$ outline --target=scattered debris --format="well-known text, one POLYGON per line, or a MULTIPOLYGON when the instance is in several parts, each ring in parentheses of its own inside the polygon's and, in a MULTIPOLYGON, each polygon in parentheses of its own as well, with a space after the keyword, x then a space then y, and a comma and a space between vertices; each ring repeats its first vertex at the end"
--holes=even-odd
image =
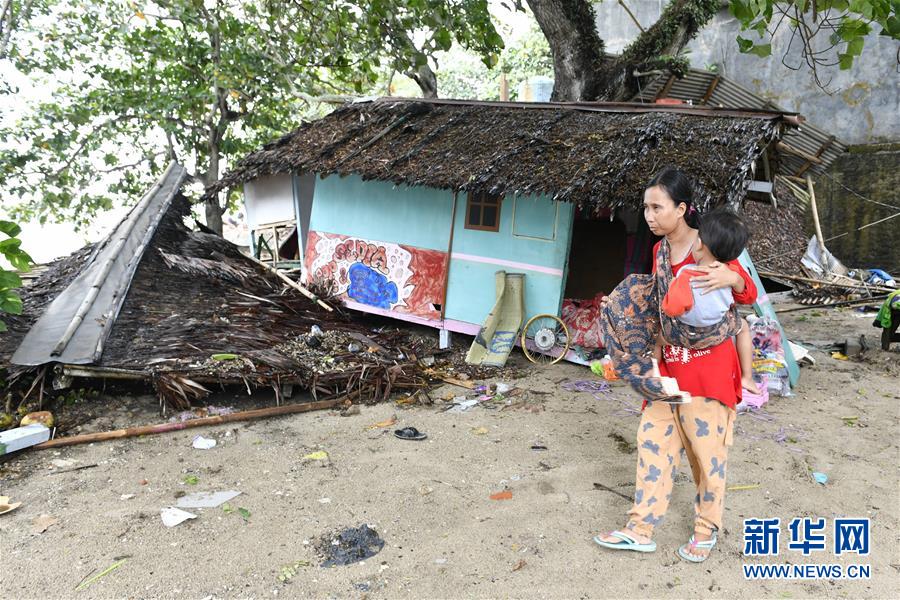
POLYGON ((488 433, 489 432, 488 428, 482 426, 482 427, 473 428, 472 433, 476 435, 484 435, 488 433))
POLYGON ((327 452, 323 451, 316 451, 306 455, 302 457, 304 461, 305 460, 310 460, 321 461, 328 460, 329 456, 327 452))
POLYGON ((634 498, 627 496, 627 495, 601 483, 595 482, 594 481, 593 486, 595 490, 601 490, 609 492, 617 495, 621 497, 630 502, 632 502, 634 498))
POLYGON ((410 426, 402 429, 396 430, 394 432, 395 437, 405 440, 416 441, 420 441, 427 438, 427 434, 419 431, 414 427, 410 426))
POLYGON ((38 423, 15 428, 0 432, 0 456, 7 454, 45 442, 50 439, 50 429, 44 425, 39 423, 38 423))
POLYGON ((180 508, 215 508, 227 502, 241 494, 241 491, 227 490, 229 491, 209 492, 200 492, 188 494, 180 497, 175 505, 180 508))
POLYGON ((128 493, 130 494, 123 494, 120 496, 120 500, 124 501, 129 500, 135 498, 136 495, 132 493, 128 493))
POLYGON ((828 480, 828 476, 824 473, 820 472, 812 472, 812 476, 815 481, 816 482, 822 485, 826 484, 828 480))
POLYGON ((397 421, 396 415, 394 415, 389 419, 383 421, 375 423, 367 427, 366 430, 370 430, 389 427, 395 425, 397 421))
POLYGON ((191 474, 184 477, 183 482, 186 484, 191 485, 195 485, 199 483, 199 477, 195 475, 191 474))
POLYGON ((521 569, 527 564, 525 560, 521 559, 513 566, 512 571, 513 572, 519 571, 521 569))
POLYGON ((742 491, 756 489, 760 488, 762 486, 759 484, 750 484, 746 485, 739 485, 729 486, 725 489, 728 491, 742 491))
POLYGON ((215 439, 206 438, 199 435, 193 438, 192 447, 196 449, 206 450, 211 449, 215 447, 217 443, 215 439))
POLYGON ((277 578, 280 583, 288 583, 298 572, 301 567, 309 567, 311 563, 306 560, 299 560, 293 563, 282 567, 277 578))
POLYGON ((124 557, 100 573, 88 579, 83 579, 75 589, 75 591, 79 591, 87 587, 93 583, 117 569, 127 561, 124 557))
POLYGON ((174 507, 169 507, 161 509, 161 517, 163 524, 167 527, 174 527, 187 520, 197 518, 197 515, 174 507))
POLYGON ((479 403, 479 399, 466 399, 465 396, 458 396, 453 399, 453 406, 446 411, 449 413, 459 413, 468 411, 479 403))
POLYGON ((37 423, 51 429, 54 427, 55 422, 52 413, 48 411, 40 411, 26 414, 20 421, 19 425, 23 427, 29 425, 37 423))
POLYGON ((507 489, 500 492, 495 493, 489 496, 489 499, 499 501, 512 499, 513 496, 512 491, 507 489))
POLYGON ((58 519, 46 514, 42 514, 32 520, 32 534, 37 535, 42 534, 53 525, 58 523, 58 519))
POLYGON ((321 567, 330 567, 347 565, 362 561, 375 555, 384 547, 384 541, 375 530, 364 524, 356 528, 349 528, 335 533, 323 535, 314 545, 323 560, 321 567))
POLYGON ((0 515, 2 515, 11 512, 21 506, 22 502, 11 503, 8 496, 0 496, 0 515))

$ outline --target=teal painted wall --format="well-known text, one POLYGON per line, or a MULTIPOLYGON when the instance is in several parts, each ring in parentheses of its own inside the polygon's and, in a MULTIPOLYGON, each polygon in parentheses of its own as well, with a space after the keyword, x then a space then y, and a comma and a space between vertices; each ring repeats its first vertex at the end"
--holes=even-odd
POLYGON ((316 181, 313 204, 310 219, 310 229, 317 231, 386 242, 390 242, 446 252, 448 247, 453 196, 449 191, 423 187, 396 186, 390 183, 378 181, 364 181, 356 175, 344 177, 333 175, 316 181))
MULTIPOLYGON (((527 317, 542 313, 558 314, 561 306, 574 213, 574 205, 552 201, 549 197, 505 197, 501 207, 499 232, 490 232, 465 229, 466 194, 459 193, 452 252, 490 260, 512 261, 562 271, 562 275, 451 257, 445 317, 480 325, 495 302, 494 273, 498 270, 525 273, 525 308, 527 317)), ((310 224, 312 230, 443 251, 448 249, 453 196, 449 191, 423 187, 396 186, 386 182, 364 181, 358 176, 341 177, 333 175, 316 181, 310 224)))
POLYGON ((461 193, 458 200, 452 253, 509 261, 562 270, 562 276, 513 267, 451 257, 445 318, 480 324, 494 305, 494 273, 498 270, 525 273, 525 305, 526 319, 540 313, 558 314, 561 307, 574 212, 573 204, 556 202, 547 197, 532 196, 519 198, 508 195, 502 203, 499 232, 493 232, 465 229, 466 195, 461 193))

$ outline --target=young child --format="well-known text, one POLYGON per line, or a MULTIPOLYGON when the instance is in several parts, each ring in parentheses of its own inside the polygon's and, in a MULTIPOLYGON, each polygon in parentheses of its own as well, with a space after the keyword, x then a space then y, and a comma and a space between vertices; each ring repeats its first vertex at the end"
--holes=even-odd
MULTIPOLYGON (((678 270, 662 303, 663 312, 692 327, 706 327, 720 322, 734 303, 733 291, 728 287, 704 293, 697 290, 691 282, 692 277, 703 275, 704 272, 692 269, 690 263, 678 270)), ((690 252, 698 266, 708 266, 716 262, 724 264, 734 260, 741 254, 749 238, 749 231, 739 216, 728 210, 719 209, 702 216, 699 225, 699 234, 690 252)), ((752 339, 747 322, 742 318, 742 327, 736 338, 736 348, 741 370, 741 384, 744 389, 758 394, 759 390, 752 376, 752 339)), ((663 342, 659 339, 654 354, 659 361, 663 342)))

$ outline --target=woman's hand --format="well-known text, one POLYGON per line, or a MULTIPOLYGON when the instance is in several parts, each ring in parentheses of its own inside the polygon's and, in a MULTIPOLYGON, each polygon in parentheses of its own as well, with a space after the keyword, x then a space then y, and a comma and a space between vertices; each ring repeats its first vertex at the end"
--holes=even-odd
POLYGON ((730 287, 734 292, 739 293, 743 292, 745 285, 743 278, 736 272, 729 268, 724 264, 718 262, 714 262, 707 266, 690 265, 690 269, 705 272, 705 275, 692 277, 691 281, 697 283, 701 293, 705 294, 715 290, 730 287))

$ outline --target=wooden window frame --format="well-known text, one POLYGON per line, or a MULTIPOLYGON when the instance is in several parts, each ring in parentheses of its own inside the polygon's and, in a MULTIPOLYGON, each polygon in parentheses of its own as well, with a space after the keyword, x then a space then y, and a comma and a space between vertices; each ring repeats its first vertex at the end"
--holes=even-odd
POLYGON ((491 232, 499 232, 500 228, 500 223, 501 209, 503 201, 503 195, 496 194, 468 192, 464 228, 466 229, 491 232), (496 222, 494 226, 488 226, 480 224, 474 224, 470 223, 471 208, 474 205, 479 207, 479 221, 483 221, 483 210, 484 206, 489 206, 496 207, 496 222), (482 198, 496 198, 496 204, 484 202, 482 198))

